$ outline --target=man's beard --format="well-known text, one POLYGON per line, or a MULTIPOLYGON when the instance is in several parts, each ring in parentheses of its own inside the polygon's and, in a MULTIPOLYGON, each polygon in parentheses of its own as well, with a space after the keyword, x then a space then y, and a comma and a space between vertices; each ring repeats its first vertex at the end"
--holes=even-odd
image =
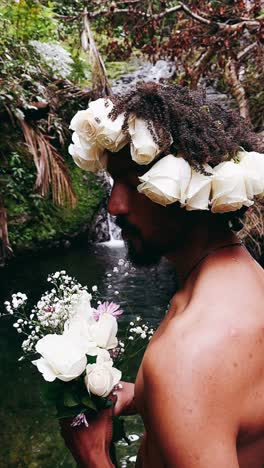
POLYGON ((133 240, 125 240, 125 244, 127 249, 127 254, 130 261, 136 266, 153 266, 158 264, 161 258, 163 253, 158 245, 150 241, 146 241, 142 236, 140 230, 134 225, 130 224, 127 220, 125 216, 120 215, 116 217, 116 224, 122 229, 128 232, 131 236, 136 238, 140 244, 140 248, 138 249, 134 246, 133 240))

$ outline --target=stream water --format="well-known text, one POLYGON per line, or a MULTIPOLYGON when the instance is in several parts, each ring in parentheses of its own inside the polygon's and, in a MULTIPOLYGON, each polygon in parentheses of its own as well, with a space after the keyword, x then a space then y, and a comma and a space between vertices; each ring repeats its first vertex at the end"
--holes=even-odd
MULTIPOLYGON (((123 321, 129 321, 139 314, 151 323, 160 321, 175 287, 176 281, 173 273, 167 263, 163 262, 157 267, 146 270, 142 269, 130 270, 127 276, 123 271, 107 276, 117 264, 119 259, 125 256, 124 249, 120 243, 86 246, 60 251, 55 251, 36 257, 19 259, 0 271, 0 305, 13 293, 20 291, 37 300, 46 289, 45 281, 48 274, 64 268, 69 275, 76 277, 81 284, 86 284, 90 287, 96 283, 103 296, 107 299, 113 298, 112 290, 118 290, 124 314, 123 321)), ((19 362, 21 339, 13 327, 9 318, 2 318, 0 329, 0 376, 1 380, 0 397, 1 402, 0 417, 0 434, 1 438, 0 467, 21 468, 54 468, 58 467, 69 468, 75 465, 60 436, 54 408, 46 406, 41 400, 40 393, 42 378, 33 366, 19 362)), ((126 426, 131 442, 129 446, 124 442, 119 443, 117 449, 120 467, 134 466, 139 440, 143 432, 143 426, 139 416, 126 418, 126 426)), ((129 371, 132 379, 135 377, 139 363, 135 361, 129 371)))

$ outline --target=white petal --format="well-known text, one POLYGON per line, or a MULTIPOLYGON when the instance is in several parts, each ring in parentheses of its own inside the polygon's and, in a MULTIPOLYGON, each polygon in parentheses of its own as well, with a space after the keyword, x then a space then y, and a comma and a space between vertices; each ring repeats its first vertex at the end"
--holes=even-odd
POLYGON ((33 361, 32 362, 38 369, 43 375, 43 376, 46 381, 51 382, 55 380, 57 376, 54 372, 52 368, 49 364, 44 358, 40 358, 40 359, 33 361))
POLYGON ((154 201, 163 205, 167 205, 176 201, 180 201, 184 203, 186 199, 186 191, 191 178, 191 169, 189 163, 181 157, 176 157, 172 155, 167 155, 152 166, 149 171, 138 179, 142 182, 148 182, 144 185, 142 184, 138 186, 138 191, 143 193, 154 201))
POLYGON ((248 198, 252 199, 256 195, 264 196, 264 154, 259 153, 255 152, 241 152, 237 154, 240 158, 240 166, 244 172, 245 181, 247 193, 248 198))
POLYGON ((87 362, 87 358, 85 356, 78 361, 74 363, 67 373, 68 374, 61 374, 57 375, 57 378, 65 382, 70 381, 80 376, 84 371, 86 367, 87 362))
POLYGON ((97 141, 100 146, 109 150, 109 151, 116 152, 120 151, 128 142, 127 136, 122 130, 122 126, 124 122, 124 114, 120 114, 114 121, 106 117, 103 120, 101 128, 97 135, 97 141))
MULTIPOLYGON (((161 151, 159 147, 155 141, 154 141, 153 137, 148 128, 145 120, 138 118, 129 120, 129 131, 131 138, 131 143, 130 150, 132 159, 139 164, 149 164, 159 155, 161 151)), ((153 125, 152 127, 154 132, 153 125)))
MULTIPOLYGON (((196 210, 209 210, 209 203, 211 190, 212 178, 211 176, 207 176, 192 169, 192 174, 190 183, 187 190, 186 207, 187 211, 196 210)), ((207 172, 212 173, 212 168, 206 165, 205 169, 207 172)))
POLYGON ((122 372, 120 370, 113 367, 112 369, 113 383, 113 387, 119 383, 119 380, 120 382, 122 376, 122 372))
POLYGON ((116 347, 118 342, 116 337, 117 331, 117 323, 116 319, 112 315, 105 313, 99 319, 95 324, 91 326, 91 332, 93 339, 97 344, 99 346, 103 348, 110 349, 116 347))
POLYGON ((139 192, 144 194, 154 202, 158 203, 164 206, 166 206, 180 200, 181 198, 181 193, 178 181, 173 180, 167 177, 154 177, 148 182, 144 182, 137 187, 137 189, 139 192))
POLYGON ((111 111, 113 107, 113 104, 111 100, 107 98, 100 98, 98 99, 90 102, 88 107, 92 112, 95 116, 102 117, 107 116, 111 111))
POLYGON ((67 374, 71 366, 85 356, 85 353, 82 344, 77 341, 74 337, 67 334, 59 335, 53 334, 48 335, 39 340, 36 346, 36 351, 42 355, 52 368, 56 375, 59 374, 67 374))
POLYGON ((110 362, 108 363, 112 364, 113 362, 110 355, 110 353, 105 349, 100 349, 98 352, 96 363, 110 362))
POLYGON ((220 164, 214 168, 214 173, 212 181, 212 213, 234 211, 239 209, 243 206, 249 206, 252 204, 247 195, 244 172, 240 165, 232 161, 227 161, 220 164))

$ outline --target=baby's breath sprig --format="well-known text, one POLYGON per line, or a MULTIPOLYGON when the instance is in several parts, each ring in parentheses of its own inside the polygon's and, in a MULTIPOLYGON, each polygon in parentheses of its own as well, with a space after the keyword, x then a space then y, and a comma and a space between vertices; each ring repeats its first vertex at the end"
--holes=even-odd
POLYGON ((66 323, 74 312, 74 308, 78 302, 83 291, 87 291, 87 287, 82 285, 75 279, 66 274, 65 269, 48 275, 47 282, 53 287, 44 293, 36 304, 28 313, 27 306, 27 297, 24 293, 20 293, 13 294, 11 300, 4 303, 7 313, 2 315, 12 315, 17 320, 12 324, 18 333, 26 336, 22 344, 22 349, 25 355, 35 353, 35 346, 38 340, 49 333, 53 333, 62 334, 66 323))

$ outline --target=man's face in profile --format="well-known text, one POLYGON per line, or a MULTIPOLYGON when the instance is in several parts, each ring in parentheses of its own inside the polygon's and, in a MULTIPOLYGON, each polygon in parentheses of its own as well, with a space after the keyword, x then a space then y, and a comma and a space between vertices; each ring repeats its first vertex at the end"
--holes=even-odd
POLYGON ((108 170, 114 182, 113 188, 108 203, 108 212, 116 217, 116 223, 122 230, 122 236, 127 246, 130 260, 137 265, 153 265, 158 263, 161 257, 171 250, 175 245, 175 236, 178 230, 177 213, 180 213, 179 217, 180 219, 182 210, 176 206, 165 207, 153 202, 144 195, 138 192, 137 187, 140 183, 138 177, 148 171, 150 166, 136 164, 132 161, 128 147, 124 147, 119 153, 109 153, 108 170))

